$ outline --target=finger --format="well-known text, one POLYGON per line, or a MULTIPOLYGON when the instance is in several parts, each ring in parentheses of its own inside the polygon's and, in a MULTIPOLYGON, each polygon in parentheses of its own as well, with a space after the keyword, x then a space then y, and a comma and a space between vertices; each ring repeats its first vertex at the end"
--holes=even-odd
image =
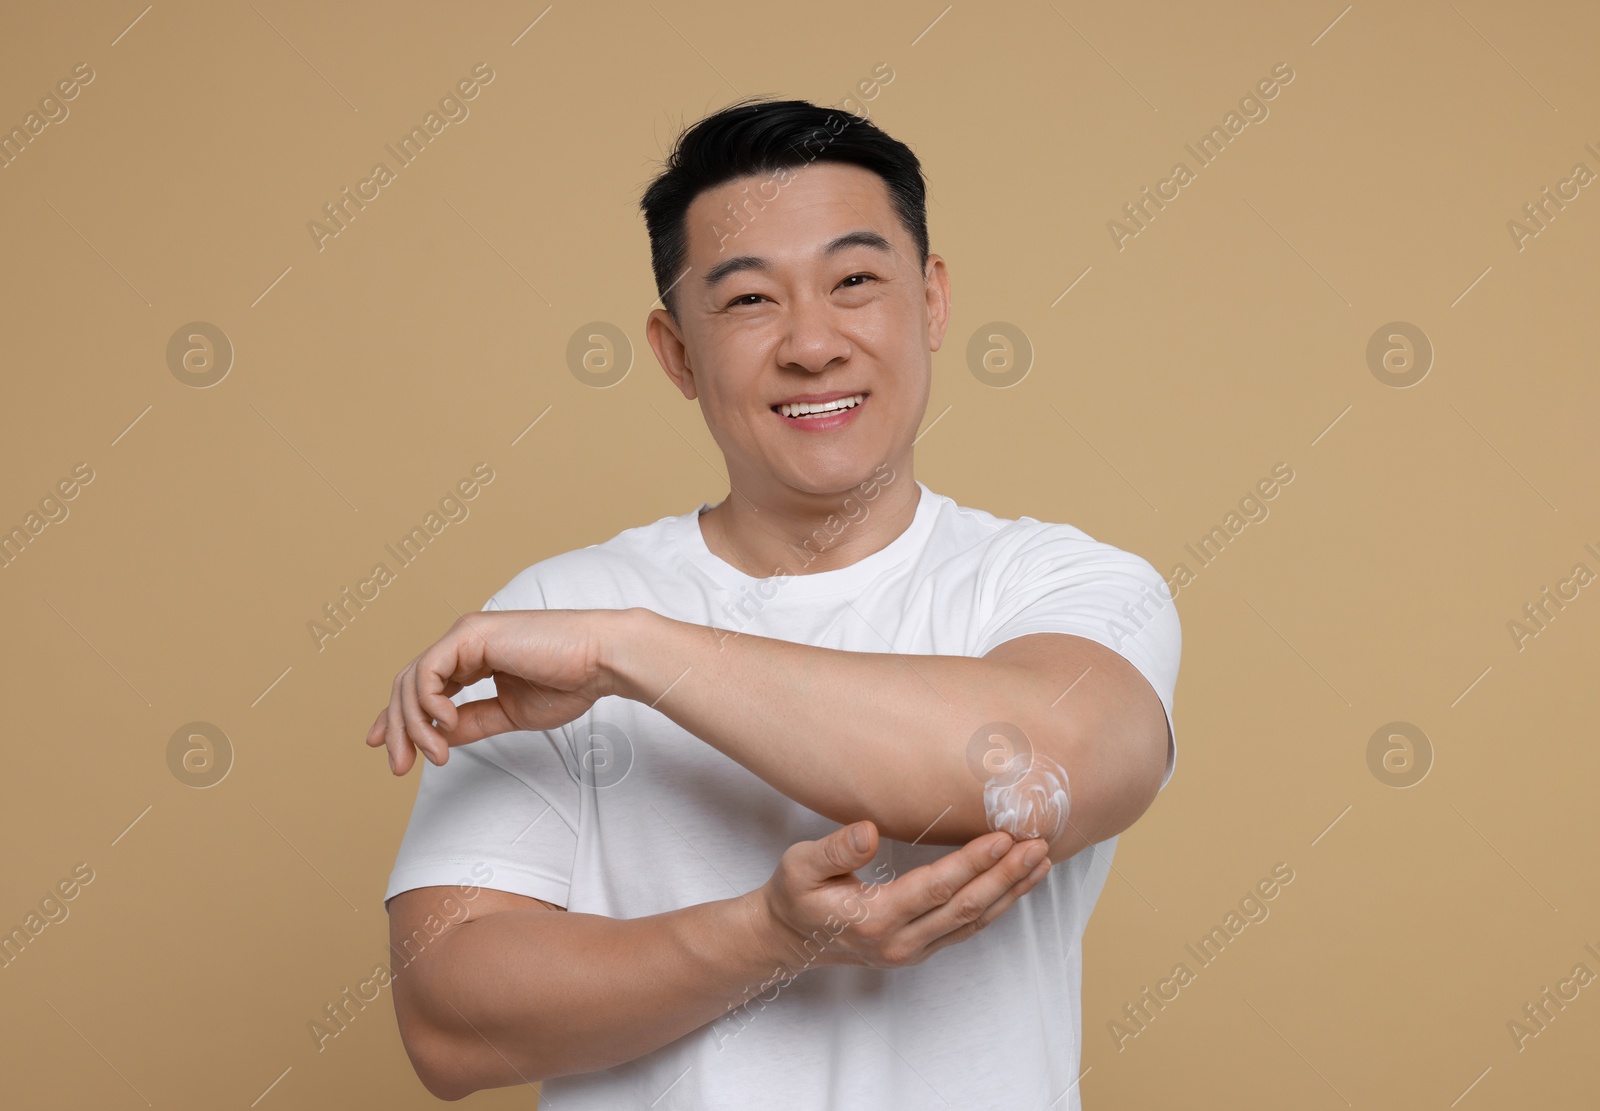
POLYGON ((833 877, 854 874, 855 870, 865 866, 876 853, 879 839, 875 824, 869 821, 862 821, 838 829, 818 840, 797 843, 794 847, 797 851, 794 863, 801 873, 798 879, 804 887, 816 886, 833 877))
POLYGON ((456 708, 447 696, 461 689, 461 685, 453 680, 453 673, 466 662, 456 648, 453 628, 450 634, 421 654, 413 671, 413 693, 423 723, 437 722, 446 729, 454 728, 456 723, 456 708))
POLYGON ((520 726, 508 717, 502 704, 497 697, 476 700, 451 707, 457 712, 454 727, 447 729, 441 724, 438 729, 449 747, 458 747, 489 737, 517 730, 520 726))
POLYGON ((1027 874, 997 899, 973 922, 958 927, 931 941, 924 946, 924 955, 929 955, 946 947, 966 940, 1001 916, 1024 895, 1042 883, 1052 866, 1047 856, 1027 874))
POLYGON ((905 929, 909 938, 919 945, 928 945, 948 933, 978 920, 991 905, 1002 898, 1018 883, 1028 878, 1041 862, 1046 861, 1048 847, 1042 839, 1031 839, 1016 844, 999 862, 953 892, 943 904, 906 923, 905 929))
POLYGON ((418 662, 406 671, 402 680, 401 698, 402 714, 410 742, 436 766, 447 760, 448 746, 432 725, 432 718, 423 711, 418 698, 419 672, 424 666, 420 656, 418 662))
POLYGON ((401 687, 405 674, 411 668, 409 663, 396 677, 393 685, 390 702, 385 712, 385 737, 391 769, 395 775, 404 775, 413 764, 414 752, 406 735, 401 708, 401 687))
POLYGON ((976 877, 991 869, 1004 858, 1014 844, 1013 838, 1003 831, 996 831, 979 838, 931 863, 912 870, 892 883, 898 897, 895 906, 903 918, 911 920, 939 908, 976 877))
POLYGON ((420 695, 419 700, 422 704, 425 713, 431 715, 441 733, 448 733, 459 727, 459 714, 457 705, 447 696, 456 692, 450 688, 460 689, 460 684, 450 682, 443 691, 420 695))
MULTIPOLYGON (((444 636, 419 655, 412 669, 410 698, 417 706, 417 716, 412 730, 422 730, 422 746, 436 764, 448 759, 448 747, 467 743, 492 734, 463 729, 462 714, 450 697, 473 683, 494 673, 486 658, 487 642, 479 629, 464 619, 455 623, 444 636)), ((493 732, 503 732, 510 728, 509 724, 493 732)), ((479 715, 468 715, 475 721, 479 715)))
POLYGON ((387 706, 376 717, 366 736, 366 742, 369 746, 378 747, 384 743, 384 731, 383 727, 387 717, 387 706))

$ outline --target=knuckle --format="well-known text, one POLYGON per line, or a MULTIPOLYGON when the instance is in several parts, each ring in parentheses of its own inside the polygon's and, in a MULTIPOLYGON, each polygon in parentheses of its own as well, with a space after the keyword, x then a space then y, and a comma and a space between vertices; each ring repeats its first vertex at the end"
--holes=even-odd
POLYGON ((882 947, 880 951, 881 960, 888 966, 895 968, 903 967, 909 963, 913 954, 909 946, 902 942, 893 942, 882 947))
POLYGON ((928 894, 931 899, 935 900, 937 904, 943 905, 951 899, 954 893, 953 887, 950 881, 943 878, 937 878, 932 881, 928 889, 928 894))
POLYGON ((958 920, 963 923, 971 923, 978 920, 986 908, 980 900, 969 895, 960 898, 955 905, 955 913, 958 920))
POLYGON ((854 929, 863 940, 870 944, 877 944, 883 941, 886 933, 886 926, 881 919, 870 916, 855 924, 854 929))

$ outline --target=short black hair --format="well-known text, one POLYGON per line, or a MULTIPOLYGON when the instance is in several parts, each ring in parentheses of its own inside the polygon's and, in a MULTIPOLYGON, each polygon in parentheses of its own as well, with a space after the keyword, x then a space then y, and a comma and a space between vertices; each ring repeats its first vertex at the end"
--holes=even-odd
POLYGON ((824 108, 803 100, 770 100, 755 97, 742 99, 703 119, 681 133, 668 154, 663 171, 649 184, 640 202, 650 240, 652 268, 660 300, 675 320, 674 287, 684 270, 688 239, 687 210, 700 193, 741 177, 774 173, 823 161, 853 164, 874 172, 883 179, 898 218, 917 246, 919 267, 925 268, 929 250, 926 211, 926 188, 919 161, 910 148, 868 120, 840 109, 824 108))

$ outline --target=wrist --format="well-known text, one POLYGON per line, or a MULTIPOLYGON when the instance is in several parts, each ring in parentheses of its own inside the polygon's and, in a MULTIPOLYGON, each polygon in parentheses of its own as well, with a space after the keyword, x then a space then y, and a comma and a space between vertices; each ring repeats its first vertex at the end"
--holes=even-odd
POLYGON ((638 700, 641 680, 641 663, 648 658, 648 652, 641 650, 655 623, 661 620, 660 615, 643 607, 595 611, 599 621, 597 632, 597 667, 601 687, 605 694, 638 700))
POLYGON ((796 975, 803 970, 803 935, 786 924, 773 908, 769 895, 769 888, 764 886, 737 900, 738 907, 743 913, 751 953, 759 967, 785 970, 786 975, 796 975))
POLYGON ((758 890, 744 895, 695 905, 669 915, 690 965, 698 971, 696 980, 704 992, 724 1002, 728 1011, 794 978, 797 973, 795 957, 771 936, 761 919, 762 893, 758 890))

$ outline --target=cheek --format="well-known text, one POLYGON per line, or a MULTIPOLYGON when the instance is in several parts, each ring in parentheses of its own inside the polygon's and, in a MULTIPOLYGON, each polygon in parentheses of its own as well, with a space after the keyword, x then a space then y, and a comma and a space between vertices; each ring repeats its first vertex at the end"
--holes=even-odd
POLYGON ((918 359, 926 349, 926 338, 918 320, 900 304, 884 302, 858 309, 850 321, 848 333, 858 353, 871 360, 882 375, 895 381, 902 381, 918 368, 918 359))
POLYGON ((737 439, 749 439, 753 435, 743 430, 759 427, 766 413, 762 403, 764 396, 759 390, 760 376, 750 369, 754 364, 739 364, 735 367, 720 362, 715 371, 699 383, 698 403, 714 439, 726 450, 723 432, 737 439))
POLYGON ((870 350, 876 364, 880 382, 908 404, 926 403, 931 391, 931 359, 926 334, 917 322, 899 319, 886 324, 881 334, 871 340, 870 350))
POLYGON ((751 323, 729 323, 707 333, 696 346, 701 353, 701 358, 692 360, 692 366, 707 379, 699 387, 717 396, 728 397, 734 388, 731 384, 753 379, 759 370, 771 364, 777 340, 770 329, 751 323))

